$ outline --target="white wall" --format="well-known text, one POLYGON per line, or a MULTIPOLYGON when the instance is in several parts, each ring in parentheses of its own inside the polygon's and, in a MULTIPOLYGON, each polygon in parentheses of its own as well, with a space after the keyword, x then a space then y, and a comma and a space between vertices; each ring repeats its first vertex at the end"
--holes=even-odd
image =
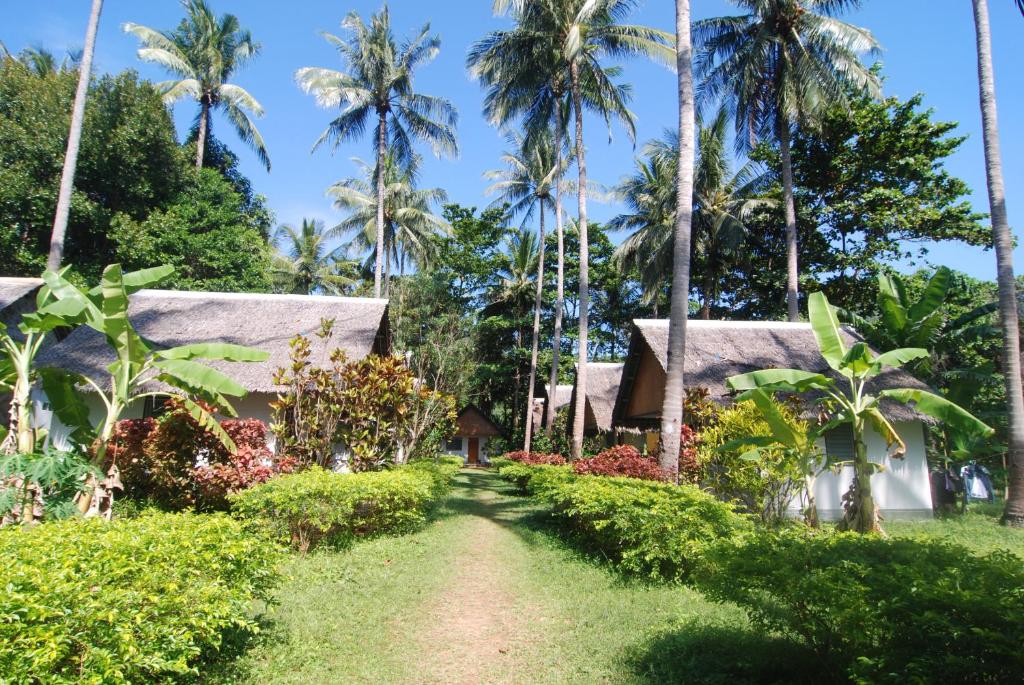
MULTIPOLYGON (((454 438, 460 440, 461 448, 457 450, 448 448, 446 444, 442 445, 445 454, 453 456, 463 457, 464 463, 468 463, 468 447, 469 439, 465 437, 454 438)), ((479 437, 479 459, 481 463, 488 463, 489 459, 486 449, 488 438, 484 437, 479 437)))

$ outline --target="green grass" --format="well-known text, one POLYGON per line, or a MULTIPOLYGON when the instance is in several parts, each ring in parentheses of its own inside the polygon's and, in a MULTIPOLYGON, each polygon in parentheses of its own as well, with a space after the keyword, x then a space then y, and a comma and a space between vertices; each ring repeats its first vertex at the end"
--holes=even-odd
POLYGON ((1002 508, 1001 504, 982 504, 971 504, 966 514, 922 521, 893 521, 884 523, 885 530, 891 535, 926 540, 942 540, 962 545, 977 553, 982 554, 1001 549, 1007 549, 1024 559, 1024 529, 1012 529, 999 524, 1002 508))

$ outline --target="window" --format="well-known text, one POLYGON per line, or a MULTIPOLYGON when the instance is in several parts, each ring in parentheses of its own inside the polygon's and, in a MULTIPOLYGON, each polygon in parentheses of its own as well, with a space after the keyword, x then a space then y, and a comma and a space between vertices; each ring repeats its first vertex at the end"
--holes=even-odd
POLYGON ((446 451, 451 452, 462 452, 463 446, 463 441, 461 437, 456 437, 451 439, 446 442, 446 451))
POLYGON ((847 423, 841 425, 826 433, 825 436, 826 452, 831 459, 841 461, 854 459, 854 439, 852 425, 847 423))
POLYGON ((143 414, 143 418, 158 418, 164 414, 168 410, 167 401, 171 398, 168 396, 155 396, 151 395, 144 398, 143 414))

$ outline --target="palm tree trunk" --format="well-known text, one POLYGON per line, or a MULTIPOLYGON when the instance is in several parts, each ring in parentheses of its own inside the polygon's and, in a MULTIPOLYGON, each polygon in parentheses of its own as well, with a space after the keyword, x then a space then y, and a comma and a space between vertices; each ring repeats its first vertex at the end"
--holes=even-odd
POLYGON ((384 170, 386 151, 386 132, 387 112, 382 110, 379 114, 377 149, 377 184, 376 251, 374 282, 374 293, 377 298, 381 298, 382 274, 382 265, 384 258, 384 194, 385 177, 384 170))
POLYGON ((82 57, 79 67, 79 78, 72 113, 68 140, 51 237, 47 268, 56 271, 61 265, 63 260, 64 246, 82 131, 85 107, 91 75, 91 65, 95 49, 96 38, 103 0, 93 0, 82 57))
POLYGON ((575 144, 578 175, 578 202, 579 262, 579 290, 578 313, 579 328, 578 341, 578 358, 574 415, 572 430, 571 455, 572 459, 578 459, 582 456, 587 380, 589 294, 589 249, 587 228, 586 169, 583 130, 583 115, 578 63, 574 60, 571 65, 571 87, 575 119, 575 144))
POLYGON ((200 101, 201 106, 197 132, 196 147, 196 168, 200 170, 203 166, 205 153, 205 148, 209 131, 210 103, 210 99, 208 95, 204 93, 200 101))
POLYGON ((1012 258, 1013 241, 1007 214, 1000 148, 990 32, 987 0, 973 0, 977 40, 979 82, 987 179, 994 244, 996 253, 1000 319, 1003 333, 1003 372, 1009 421, 1008 432, 1008 494, 1003 519, 1004 524, 1024 528, 1024 395, 1022 391, 1020 346, 1017 301, 1012 258))
MULTIPOLYGON (((564 241, 560 182, 560 178, 556 178, 555 189, 555 217, 557 237, 557 250, 556 299, 555 303, 551 369, 549 379, 549 396, 546 404, 545 431, 548 436, 552 433, 555 412, 554 401, 559 375, 559 359, 562 334, 562 323, 564 307, 564 241)), ((560 98, 556 103, 556 169, 560 170, 562 165, 561 110, 560 98)))
POLYGON ((529 453, 531 446, 534 413, 533 408, 534 401, 539 348, 540 322, 544 277, 545 237, 544 214, 544 202, 542 198, 539 202, 539 237, 540 245, 539 250, 532 339, 531 361, 528 388, 524 445, 524 450, 529 453))
POLYGON ((714 284, 714 276, 709 266, 708 271, 704 276, 703 285, 703 301, 700 316, 701 320, 710 320, 710 315, 711 303, 713 298, 714 284))
POLYGON ((795 322, 799 320, 798 290, 798 247, 797 228, 794 197, 790 143, 790 130, 789 123, 780 117, 777 125, 781 156, 786 231, 787 273, 787 299, 788 321, 795 322))
POLYGON ((677 179, 677 203, 673 250, 673 273, 665 390, 662 410, 660 466, 677 483, 683 413, 685 348, 689 300, 691 234, 692 226, 694 143, 694 94, 692 74, 692 45, 690 29, 690 0, 676 0, 676 51, 679 113, 678 122, 680 140, 677 179))

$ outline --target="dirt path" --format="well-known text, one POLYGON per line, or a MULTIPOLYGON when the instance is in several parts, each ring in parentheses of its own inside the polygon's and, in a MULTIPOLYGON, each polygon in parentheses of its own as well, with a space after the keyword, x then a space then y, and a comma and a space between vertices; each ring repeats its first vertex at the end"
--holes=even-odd
POLYGON ((481 478, 470 473, 469 478, 470 488, 461 488, 455 493, 456 507, 461 513, 459 544, 452 550, 451 563, 453 567, 450 580, 442 592, 433 598, 424 611, 424 628, 419 640, 430 657, 417 677, 417 682, 459 685, 519 681, 518 655, 531 638, 530 623, 538 619, 536 607, 529 605, 516 589, 517 579, 523 571, 521 541, 506 525, 515 515, 507 511, 507 500, 499 497, 481 478))

